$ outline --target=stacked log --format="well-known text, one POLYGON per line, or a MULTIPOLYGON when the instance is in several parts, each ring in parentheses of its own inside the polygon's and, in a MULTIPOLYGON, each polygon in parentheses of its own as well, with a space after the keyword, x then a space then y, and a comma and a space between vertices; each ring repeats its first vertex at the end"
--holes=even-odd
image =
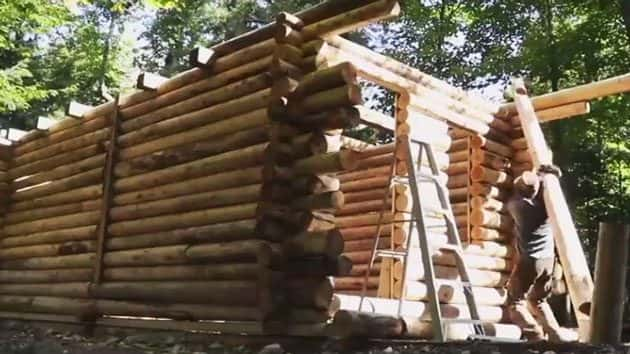
POLYGON ((10 196, 10 179, 8 175, 8 170, 12 155, 11 149, 11 145, 0 144, 0 149, 0 226, 4 224, 4 216, 7 210, 10 203, 9 194, 10 196))
MULTIPOLYGON (((380 232, 379 249, 391 249, 392 213, 391 191, 388 186, 394 155, 394 143, 377 146, 364 146, 360 147, 358 168, 338 174, 341 185, 340 189, 344 193, 345 205, 337 211, 337 223, 344 240, 344 253, 352 262, 352 270, 348 276, 334 279, 335 293, 348 294, 361 294, 370 262, 372 252, 380 224, 380 232)), ((366 294, 370 296, 377 296, 382 259, 377 258, 367 278, 366 289, 366 294)), ((348 147, 357 146, 352 141, 348 141, 348 147)))
POLYGON ((103 185, 106 154, 110 151, 113 115, 108 113, 83 119, 65 118, 45 131, 28 135, 13 146, 12 155, 7 173, 9 204, 4 218, 3 237, 0 241, 0 280, 3 284, 0 294, 0 302, 5 310, 14 311, 13 302, 28 302, 39 296, 52 296, 59 301, 72 302, 77 298, 88 298, 87 283, 93 277, 97 234, 103 211, 103 185))

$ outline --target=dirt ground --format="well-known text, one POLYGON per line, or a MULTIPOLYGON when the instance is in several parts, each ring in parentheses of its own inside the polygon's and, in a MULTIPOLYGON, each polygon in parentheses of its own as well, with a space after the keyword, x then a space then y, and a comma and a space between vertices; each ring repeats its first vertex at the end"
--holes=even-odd
POLYGON ((534 345, 477 343, 437 344, 422 343, 370 342, 359 340, 342 342, 334 341, 293 340, 289 343, 248 345, 237 344, 223 345, 216 342, 216 337, 204 335, 192 335, 169 332, 144 332, 133 334, 121 334, 109 333, 85 335, 59 329, 47 329, 41 326, 36 327, 20 322, 7 321, 0 324, 0 354, 168 354, 209 354, 230 353, 255 354, 314 353, 334 354, 341 353, 389 354, 426 353, 449 354, 500 354, 509 353, 544 354, 594 353, 601 354, 615 353, 630 354, 630 346, 622 346, 615 348, 608 346, 600 346, 596 347, 576 344, 555 345, 543 343, 534 345))

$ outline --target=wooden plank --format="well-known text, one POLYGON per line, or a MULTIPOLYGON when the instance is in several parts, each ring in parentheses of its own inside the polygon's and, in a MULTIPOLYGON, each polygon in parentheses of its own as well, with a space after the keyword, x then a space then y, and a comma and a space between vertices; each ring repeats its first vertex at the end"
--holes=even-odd
MULTIPOLYGON (((590 315, 581 310, 590 305, 594 287, 592 279, 580 240, 560 185, 558 177, 552 174, 543 174, 543 180, 545 205, 554 230, 556 246, 563 268, 570 295, 576 314, 581 340, 587 341, 589 336, 590 315)), ((523 80, 519 79, 512 84, 515 90, 515 103, 532 158, 536 169, 543 165, 552 165, 552 154, 546 142, 532 103, 527 94, 523 80)))

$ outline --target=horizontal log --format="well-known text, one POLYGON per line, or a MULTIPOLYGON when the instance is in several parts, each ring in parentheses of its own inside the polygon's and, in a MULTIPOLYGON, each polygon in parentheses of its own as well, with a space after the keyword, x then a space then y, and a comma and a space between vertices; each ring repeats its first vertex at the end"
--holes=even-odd
POLYGON ((86 201, 43 208, 18 212, 7 213, 4 218, 6 226, 18 223, 37 220, 52 217, 96 210, 100 209, 102 205, 102 200, 100 199, 86 201))
MULTIPOLYGON (((370 252, 373 248, 375 240, 376 242, 375 238, 362 239, 351 241, 346 241, 344 244, 344 252, 352 252, 370 250, 370 252)), ((381 249, 390 248, 391 243, 391 239, 388 237, 381 237, 379 243, 378 248, 381 249)))
POLYGON ((481 227, 473 227, 470 232, 471 238, 475 240, 494 241, 507 241, 511 240, 510 233, 502 232, 498 230, 481 227))
POLYGON ((353 169, 357 167, 358 161, 357 153, 349 150, 344 151, 317 155, 295 161, 293 167, 294 172, 299 175, 316 174, 329 173, 353 169))
POLYGON ((156 216, 133 220, 114 222, 109 225, 108 231, 112 236, 130 235, 171 230, 205 225, 230 221, 234 221, 256 217, 258 207, 258 203, 250 203, 231 206, 221 207, 175 214, 156 216))
POLYGON ((110 218, 113 222, 127 220, 131 220, 168 214, 180 213, 209 208, 256 202, 263 196, 263 187, 259 184, 247 185, 228 189, 187 195, 136 204, 130 204, 111 208, 109 214, 110 218))
POLYGON ((295 90, 289 95, 289 99, 299 99, 311 94, 342 86, 348 83, 357 83, 357 71, 351 63, 343 63, 332 67, 321 70, 315 71, 304 76, 295 90))
POLYGON ((473 240, 468 244, 464 244, 463 249, 468 254, 480 255, 494 257, 512 258, 515 253, 515 248, 510 245, 495 242, 491 241, 485 241, 473 240))
POLYGON ((44 149, 39 149, 14 158, 12 161, 12 165, 14 169, 20 166, 24 166, 30 163, 43 160, 79 149, 93 143, 106 140, 110 136, 111 130, 110 128, 104 128, 99 130, 85 134, 81 136, 67 140, 48 146, 44 149))
POLYGON ((489 168, 481 166, 473 166, 470 172, 470 179, 474 182, 488 183, 494 185, 510 185, 512 182, 512 178, 507 173, 489 168))
POLYGON ((478 149, 483 148, 486 150, 494 153, 508 158, 512 157, 514 153, 513 149, 509 146, 496 142, 485 137, 476 135, 471 138, 471 146, 478 149))
POLYGON ((316 277, 333 275, 331 276, 344 276, 349 274, 353 266, 351 260, 344 256, 340 256, 333 259, 325 257, 313 257, 288 260, 284 269, 287 275, 298 277, 316 277))
POLYGON ((75 203, 100 198, 102 195, 102 185, 93 185, 69 190, 49 195, 34 199, 17 202, 10 205, 9 210, 12 212, 22 211, 59 205, 70 203, 75 203))
MULTIPOLYGON (((504 305, 507 299, 507 293, 506 289, 500 287, 496 288, 489 287, 473 286, 472 290, 475 297, 475 300, 478 305, 484 305, 499 306, 504 305)), ((442 284, 437 288, 438 297, 441 303, 454 304, 467 304, 463 288, 456 286, 442 284)), ((419 281, 408 281, 405 290, 405 299, 408 301, 428 301, 428 290, 425 282, 419 281)), ((395 298, 400 298, 401 292, 401 281, 397 280, 394 284, 393 290, 395 298)))
POLYGON ((489 198, 481 196, 478 196, 471 198, 470 203, 471 208, 478 209, 484 209, 502 212, 505 211, 505 204, 501 201, 494 198, 489 198))
POLYGON ((369 213, 361 215, 349 216, 340 217, 336 218, 335 223, 337 227, 341 229, 345 228, 363 226, 376 225, 380 222, 384 224, 391 223, 393 217, 391 212, 386 212, 381 215, 380 213, 369 213))
POLYGON ((506 158, 481 149, 472 149, 471 151, 470 158, 473 164, 478 165, 482 165, 487 167, 492 168, 498 171, 502 171, 508 168, 510 164, 510 160, 506 158))
POLYGON ((204 158, 164 169, 135 176, 117 179, 114 184, 115 190, 120 193, 149 188, 179 180, 204 176, 214 173, 224 172, 253 166, 263 162, 264 153, 269 144, 264 143, 237 150, 232 151, 204 158))
POLYGON ((61 192, 82 187, 99 183, 103 180, 103 167, 95 168, 75 175, 60 179, 41 185, 34 186, 27 189, 19 190, 11 195, 11 199, 15 201, 22 201, 61 192))
MULTIPOLYGON (((217 244, 183 245, 160 247, 145 249, 110 252, 106 253, 103 261, 105 266, 109 267, 124 266, 140 266, 182 264, 193 262, 222 262, 235 261, 244 262, 251 261, 256 262, 261 266, 268 266, 282 261, 282 256, 279 249, 266 241, 258 240, 244 240, 217 244)), ((86 253, 77 255, 33 258, 5 261, 0 263, 4 269, 47 269, 70 268, 81 268, 90 267, 94 261, 94 253, 86 253)))
POLYGON ((125 177, 155 170, 213 155, 243 148, 268 141, 267 113, 263 110, 257 110, 236 117, 207 125, 130 147, 124 150, 130 154, 138 157, 118 162, 115 167, 114 172, 117 177, 125 177))
MULTIPOLYGON (((239 115, 258 110, 266 106, 267 101, 271 91, 267 89, 239 99, 235 101, 231 101, 220 105, 197 111, 153 124, 146 127, 121 136, 120 139, 131 134, 139 137, 136 143, 151 141, 166 136, 181 132, 190 129, 194 129, 211 122, 216 122, 220 120, 239 116, 239 115), (211 117, 214 119, 207 119, 211 117)), ((141 148, 133 148, 130 143, 119 151, 119 158, 123 159, 127 159, 139 156, 145 153, 157 151, 161 146, 152 147, 150 142, 148 142, 141 148)))
POLYGON ((480 183, 472 183, 469 188, 470 194, 474 196, 478 196, 494 198, 500 200, 505 200, 509 195, 509 190, 504 188, 500 188, 488 184, 480 183))
POLYGON ((447 174, 452 175, 456 175, 466 173, 469 171, 470 167, 470 162, 467 160, 463 160, 465 161, 455 162, 450 164, 446 170, 447 174))
MULTIPOLYGON (((399 300, 394 299, 375 298, 371 297, 363 299, 363 304, 360 308, 360 297, 344 295, 338 295, 341 301, 340 308, 344 310, 360 310, 371 313, 398 315, 399 300)), ((426 302, 418 301, 403 301, 401 308, 400 315, 412 317, 416 316, 420 319, 426 321, 430 321, 432 317, 430 309, 426 302)), ((458 304, 441 304, 440 307, 443 318, 463 319, 470 318, 470 314, 467 306, 458 304)), ((504 319, 504 310, 499 306, 480 305, 478 308, 480 319, 491 322, 498 322, 504 319)))
POLYGON ((298 210, 321 210, 336 211, 344 206, 344 194, 340 191, 336 191, 332 192, 328 192, 300 197, 296 198, 290 203, 292 207, 298 210))
POLYGON ((334 109, 301 116, 299 117, 283 117, 284 119, 288 119, 288 121, 301 127, 307 130, 326 129, 324 130, 339 129, 346 129, 355 127, 359 124, 361 119, 359 111, 353 107, 342 107, 334 109))
POLYGON ((0 282, 5 283, 47 283, 85 282, 90 280, 93 274, 93 270, 90 268, 77 268, 75 269, 43 270, 0 270, 0 282))
POLYGON ((254 307, 217 306, 186 304, 152 304, 124 301, 100 300, 53 297, 35 296, 7 296, 0 296, 0 309, 32 313, 46 313, 77 316, 82 317, 92 317, 100 315, 114 315, 177 319, 182 320, 222 320, 227 319, 238 320, 263 320, 268 314, 254 307))
POLYGON ((341 182, 347 182, 359 180, 372 177, 385 175, 389 175, 391 171, 391 165, 384 165, 380 167, 371 168, 367 169, 362 169, 355 171, 351 171, 338 174, 338 177, 341 182))
POLYGON ((263 181, 263 168, 259 167, 250 167, 228 172, 212 174, 211 175, 188 179, 183 179, 180 181, 124 193, 119 193, 114 196, 113 200, 115 205, 127 205, 159 200, 198 193, 227 189, 239 186, 257 184, 263 181))
POLYGON ((513 221, 509 216, 501 214, 497 212, 481 209, 473 209, 470 215, 470 219, 471 225, 501 230, 505 232, 511 232, 513 225, 513 221))
POLYGON ((56 132, 46 134, 35 140, 14 145, 13 152, 14 156, 19 156, 41 149, 47 148, 53 145, 69 139, 75 138, 83 135, 103 128, 109 124, 109 119, 106 117, 97 117, 97 118, 84 122, 74 119, 71 120, 78 122, 76 126, 72 129, 66 129, 56 132))
MULTIPOLYGON (((333 280, 335 291, 342 290, 361 290, 363 286, 365 278, 361 276, 357 277, 337 277, 333 278, 333 280)), ((374 289, 378 287, 379 283, 379 276, 370 276, 367 280, 367 289, 374 289)))
MULTIPOLYGON (((26 187, 64 178, 87 171, 91 169, 100 167, 105 165, 105 153, 100 153, 93 156, 90 156, 76 162, 54 167, 53 168, 39 171, 34 174, 27 177, 16 180, 12 183, 11 189, 15 191, 26 187)), ((92 151, 91 148, 87 151, 92 151)), ((94 151, 98 152, 98 149, 94 151)))
MULTIPOLYGON (((142 234, 132 236, 107 238, 105 246, 108 251, 137 249, 184 244, 189 243, 193 244, 243 240, 255 238, 257 221, 253 219, 244 220, 194 227, 142 234)), ((257 235, 261 237, 266 235, 257 235)))
POLYGON ((93 239, 96 235, 97 226, 91 225, 92 226, 87 226, 65 229, 39 232, 28 235, 21 235, 13 237, 8 237, 0 239, 0 247, 14 247, 44 244, 74 241, 79 241, 93 239))
MULTIPOLYGON (((85 163, 85 161, 81 161, 102 153, 106 151, 105 144, 101 143, 95 144, 80 148, 71 152, 54 156, 48 158, 23 165, 9 170, 8 172, 11 179, 15 179, 33 174, 37 174, 43 171, 49 171, 59 174, 67 173, 68 168, 63 168, 59 166, 72 164, 76 162, 81 162, 85 163)), ((47 181, 50 179, 44 179, 40 182, 35 182, 38 183, 47 181)), ((76 165, 71 166, 76 168, 76 165)), ((80 172, 80 170, 74 173, 80 172)))
POLYGON ((345 84, 345 85, 314 93, 305 97, 298 101, 289 101, 287 106, 279 112, 274 114, 274 116, 296 117, 334 109, 342 107, 348 107, 362 104, 361 89, 357 84, 345 84))
MULTIPOLYGON (((506 284, 509 277, 509 273, 487 270, 469 269, 469 274, 471 282, 473 286, 490 287, 502 287, 506 284)), ((434 268, 436 277, 441 278, 455 280, 460 280, 459 273, 455 267, 436 265, 434 268)), ((410 264, 408 271, 408 279, 413 280, 423 280, 424 276, 424 271, 421 264, 414 264, 410 264)), ((398 262, 394 264, 393 274, 395 279, 400 279, 402 275, 403 265, 398 262)))
MULTIPOLYGON (((377 233, 378 226, 360 226, 358 227, 340 228, 339 231, 344 239, 347 241, 367 239, 371 239, 375 237, 377 233)), ((383 224, 381 227, 381 236, 390 236, 392 228, 390 224, 383 224)))
POLYGON ((391 210, 391 201, 388 197, 388 200, 383 201, 383 199, 372 200, 368 201, 364 201, 346 204, 336 212, 336 216, 344 216, 372 212, 379 212, 382 210, 386 211, 391 210))
POLYGON ((377 188, 382 188, 382 193, 384 196, 387 190, 388 183, 390 180, 390 176, 386 175, 382 176, 378 176, 370 178, 363 179, 351 181, 346 182, 341 184, 340 188, 342 192, 347 193, 360 191, 371 190, 377 188))
POLYGON ((3 229, 5 235, 9 236, 26 235, 43 230, 51 231, 52 230, 72 228, 97 224, 100 220, 100 216, 101 214, 99 210, 94 210, 75 214, 71 214, 32 221, 25 222, 6 226, 3 229))
POLYGON ((144 267, 111 267, 104 270, 103 279, 107 281, 172 281, 195 280, 248 280, 263 279, 268 276, 269 271, 262 268, 256 263, 232 263, 228 264, 198 265, 176 265, 144 267))

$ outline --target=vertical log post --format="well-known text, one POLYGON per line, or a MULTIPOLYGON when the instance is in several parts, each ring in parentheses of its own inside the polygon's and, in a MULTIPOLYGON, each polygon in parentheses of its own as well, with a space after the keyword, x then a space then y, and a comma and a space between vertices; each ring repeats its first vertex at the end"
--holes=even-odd
POLYGON ((111 132, 109 144, 107 150, 106 164, 104 169, 103 192, 100 221, 97 233, 96 256, 94 266, 94 271, 92 280, 93 284, 97 285, 101 283, 103 271, 103 261, 105 250, 105 242, 109 221, 109 214, 113 192, 113 180, 114 176, 113 171, 115 163, 116 153, 116 144, 118 136, 119 114, 119 95, 117 95, 115 101, 115 108, 111 115, 111 132))
MULTIPOLYGON (((583 249, 558 179, 554 174, 545 174, 543 177, 545 205, 554 230, 554 236, 560 260, 563 267, 570 295, 576 314, 581 341, 588 341, 589 331, 589 314, 579 310, 589 307, 593 292, 593 281, 586 260, 583 249)), ((542 165, 552 165, 552 155, 547 145, 540 125, 522 79, 518 79, 513 82, 515 94, 515 102, 528 147, 536 170, 542 165)))
POLYGON ((623 312, 627 263, 630 244, 630 225, 607 223, 600 223, 597 250, 595 273, 595 288, 592 305, 590 310, 591 322, 590 336, 592 344, 620 344, 621 334, 623 323, 623 312))

